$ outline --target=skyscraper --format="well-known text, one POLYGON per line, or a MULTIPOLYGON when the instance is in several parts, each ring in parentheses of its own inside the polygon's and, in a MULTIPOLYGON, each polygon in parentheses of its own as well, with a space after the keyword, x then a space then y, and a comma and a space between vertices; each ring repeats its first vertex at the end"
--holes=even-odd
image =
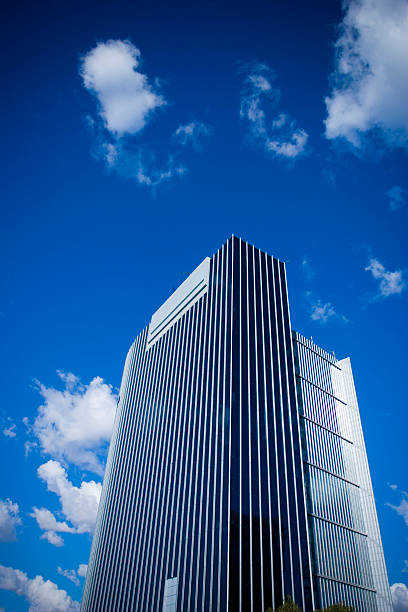
POLYGON ((158 310, 130 348, 126 361, 82 603, 83 612, 178 610, 262 611, 278 605, 288 593, 304 611, 342 601, 362 611, 391 611, 391 605, 383 552, 349 360, 339 361, 291 329, 284 263, 233 236, 211 259, 207 257, 158 310))

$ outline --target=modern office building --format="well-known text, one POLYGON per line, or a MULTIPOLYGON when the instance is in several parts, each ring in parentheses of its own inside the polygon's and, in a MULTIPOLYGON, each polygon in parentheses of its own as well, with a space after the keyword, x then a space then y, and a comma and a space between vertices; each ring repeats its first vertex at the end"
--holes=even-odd
POLYGON ((127 356, 82 603, 83 612, 157 611, 262 611, 279 605, 288 593, 305 612, 342 601, 363 612, 391 612, 390 594, 360 420, 349 359, 339 361, 291 329, 284 264, 234 236, 211 258, 206 258, 151 318, 150 324, 136 339, 127 356))

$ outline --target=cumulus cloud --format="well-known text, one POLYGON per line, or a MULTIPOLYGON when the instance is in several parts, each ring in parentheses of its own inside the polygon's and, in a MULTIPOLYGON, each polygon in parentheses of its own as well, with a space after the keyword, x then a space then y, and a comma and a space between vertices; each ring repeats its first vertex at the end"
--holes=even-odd
POLYGON ((7 541, 16 541, 16 526, 23 524, 19 515, 19 508, 17 503, 13 503, 9 498, 5 500, 0 500, 0 541, 6 542, 7 541))
POLYGON ((33 424, 33 433, 38 439, 42 451, 54 458, 62 460, 101 475, 104 469, 101 457, 105 456, 111 435, 115 413, 117 397, 112 387, 104 382, 102 378, 96 377, 87 385, 83 385, 77 377, 70 373, 58 372, 65 386, 63 390, 52 388, 37 382, 37 387, 45 402, 38 408, 38 415, 33 424))
POLYGON ((389 204, 389 211, 395 211, 399 209, 404 208, 407 204, 407 190, 401 187, 402 186, 394 185, 387 193, 389 204))
POLYGON ((390 586, 393 606, 394 612, 408 612, 408 589, 406 585, 402 583, 396 583, 390 586))
POLYGON ((399 270, 392 272, 386 269, 384 265, 380 263, 378 259, 374 258, 370 258, 368 266, 364 270, 370 272, 375 280, 379 281, 379 291, 376 297, 379 298, 385 298, 394 295, 401 294, 406 287, 406 283, 403 276, 403 271, 399 270))
POLYGON ((58 521, 52 512, 45 508, 38 508, 34 507, 31 516, 36 520, 38 525, 44 532, 43 537, 56 546, 60 546, 64 543, 58 533, 92 533, 95 525, 102 485, 98 482, 93 481, 83 481, 78 488, 69 481, 66 471, 59 462, 51 460, 39 467, 37 471, 38 475, 47 485, 47 489, 58 496, 64 521, 58 521))
POLYGON ((40 528, 44 530, 48 530, 66 532, 73 532, 74 530, 68 526, 66 522, 59 522, 52 513, 48 509, 44 508, 37 509, 39 508, 34 507, 33 512, 30 516, 35 518, 40 528))
POLYGON ((339 37, 335 45, 336 56, 335 71, 332 77, 333 85, 331 95, 325 99, 328 115, 325 121, 326 137, 330 139, 342 138, 358 149, 368 142, 367 137, 374 137, 389 146, 408 146, 408 51, 408 3, 404 0, 349 0, 345 3, 345 14, 341 24, 339 37))
POLYGON ((97 43, 96 47, 83 56, 80 71, 83 81, 84 87, 94 95, 98 102, 100 115, 106 128, 116 136, 121 136, 127 133, 134 134, 141 131, 154 110, 166 104, 164 99, 149 82, 147 76, 136 69, 140 66, 141 52, 128 40, 107 40, 109 41, 97 43))
POLYGON ((198 121, 194 121, 187 124, 179 126, 173 135, 173 140, 182 146, 190 146, 196 150, 200 150, 204 147, 212 133, 212 128, 204 123, 198 121))
POLYGON ((305 151, 308 138, 307 134, 303 129, 297 128, 294 120, 286 113, 278 112, 277 108, 280 98, 280 90, 272 84, 275 78, 273 71, 265 64, 252 64, 247 70, 241 95, 240 117, 248 125, 251 138, 273 156, 288 159, 294 159, 305 151))
POLYGON ((17 569, 0 565, 0 589, 11 591, 21 596, 24 596, 29 603, 29 612, 79 612, 80 608, 80 604, 72 599, 65 590, 60 590, 56 584, 48 580, 44 580, 42 576, 37 576, 33 579, 28 578, 27 574, 17 569))
POLYGON ((402 491, 401 494, 401 500, 399 504, 398 505, 394 505, 390 503, 385 504, 392 509, 399 515, 403 518, 407 526, 408 526, 408 494, 406 491, 402 491))

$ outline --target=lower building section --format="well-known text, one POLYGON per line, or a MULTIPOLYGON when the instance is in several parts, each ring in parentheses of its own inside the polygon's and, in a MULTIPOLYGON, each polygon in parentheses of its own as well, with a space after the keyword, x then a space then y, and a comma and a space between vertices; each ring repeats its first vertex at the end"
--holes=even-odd
MULTIPOLYGON (((373 590, 366 590, 359 586, 349 585, 342 581, 336 581, 332 579, 323 578, 315 575, 315 588, 320 600, 320 606, 323 608, 329 607, 335 603, 341 602, 353 607, 356 612, 361 612, 374 610, 378 610, 376 592, 373 590)), ((386 608, 391 612, 392 608, 386 608)))

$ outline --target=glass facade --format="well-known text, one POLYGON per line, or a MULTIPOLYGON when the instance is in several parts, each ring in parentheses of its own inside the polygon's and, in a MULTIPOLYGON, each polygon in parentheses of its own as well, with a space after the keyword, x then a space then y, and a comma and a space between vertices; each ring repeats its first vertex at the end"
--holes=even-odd
POLYGON ((284 264, 234 236, 211 258, 207 258, 153 316, 149 326, 135 339, 126 361, 81 608, 85 612, 176 610, 262 611, 278 605, 289 593, 305 612, 337 600, 356 605, 357 610, 388 610, 388 587, 381 585, 386 566, 373 569, 373 554, 383 556, 349 361, 337 362, 296 333, 292 337, 284 264), (378 605, 382 595, 384 607, 378 605))
POLYGON ((308 520, 311 542, 313 579, 316 601, 322 608, 341 601, 353 606, 357 612, 388 612, 392 610, 387 576, 359 413, 349 359, 339 360, 294 331, 293 336, 306 491, 308 520))

